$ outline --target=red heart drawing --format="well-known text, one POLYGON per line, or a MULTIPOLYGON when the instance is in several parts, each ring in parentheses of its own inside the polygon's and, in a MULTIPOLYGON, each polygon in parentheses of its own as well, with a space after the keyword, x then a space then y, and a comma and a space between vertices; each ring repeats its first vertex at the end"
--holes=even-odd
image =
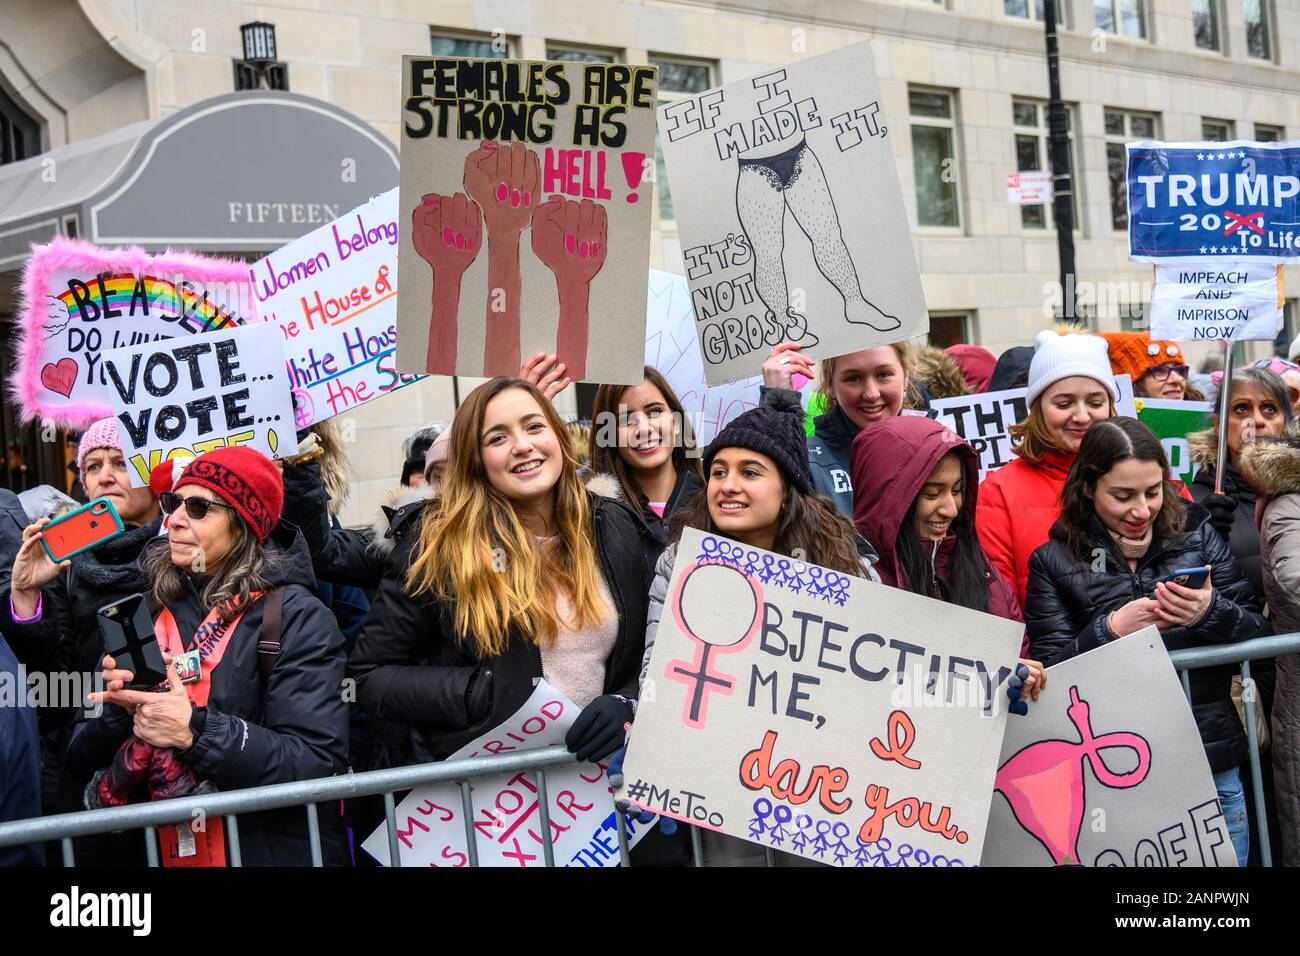
POLYGON ((41 383, 50 390, 69 397, 77 378, 78 370, 77 362, 69 357, 65 357, 56 364, 46 364, 41 373, 41 383))

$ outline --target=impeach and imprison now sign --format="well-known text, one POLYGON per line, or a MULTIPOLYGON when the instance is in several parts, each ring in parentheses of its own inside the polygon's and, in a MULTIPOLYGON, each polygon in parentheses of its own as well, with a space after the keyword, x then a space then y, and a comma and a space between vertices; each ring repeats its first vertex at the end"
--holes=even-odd
POLYGON ((1006 716, 1002 686, 1016 664, 1023 626, 689 529, 682 536, 624 764, 624 797, 641 806, 716 831, 834 865, 975 865, 979 861, 1006 716))

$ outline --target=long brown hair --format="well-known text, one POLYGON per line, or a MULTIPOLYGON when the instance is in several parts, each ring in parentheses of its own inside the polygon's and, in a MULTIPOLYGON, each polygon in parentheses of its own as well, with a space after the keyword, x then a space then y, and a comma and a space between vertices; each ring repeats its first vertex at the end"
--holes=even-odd
MULTIPOLYGON (((1069 449, 1058 442, 1048 429, 1042 409, 1042 402, 1046 394, 1046 390, 1031 403, 1026 419, 1009 427, 1008 432, 1012 442, 1011 449, 1014 454, 1029 464, 1037 464, 1053 453, 1069 455, 1069 449)), ((1110 418, 1116 416, 1116 404, 1106 389, 1110 418)))
POLYGON ((472 645, 480 657, 498 656, 506 649, 512 633, 534 644, 552 642, 559 631, 555 600, 561 591, 569 596, 579 627, 595 624, 608 612, 600 589, 591 504, 580 478, 572 439, 551 404, 533 384, 520 379, 497 377, 479 386, 465 399, 453 419, 444 491, 423 526, 405 584, 408 595, 428 594, 454 603, 455 635, 472 645), (541 547, 524 526, 508 498, 490 484, 483 461, 480 440, 488 402, 508 389, 522 389, 536 402, 554 433, 562 455, 561 473, 553 489, 557 538, 541 547))
POLYGON ((1186 507, 1172 481, 1168 478, 1169 464, 1161 443, 1148 426, 1133 418, 1120 416, 1094 423, 1085 433, 1079 451, 1062 489, 1060 522, 1067 539, 1067 548, 1077 561, 1088 561, 1095 546, 1091 521, 1095 512, 1094 503, 1087 493, 1095 491, 1098 480, 1124 460, 1158 463, 1164 476, 1162 505, 1154 523, 1153 540, 1169 541, 1184 531, 1186 524, 1186 507))
MULTIPOLYGON (((228 550, 214 565, 203 572, 194 571, 192 575, 203 582, 198 596, 204 611, 216 610, 223 622, 231 621, 250 606, 253 592, 266 592, 277 574, 282 560, 279 554, 268 550, 257 538, 245 520, 232 507, 217 507, 208 515, 215 520, 226 520, 234 538, 228 550)), ((186 579, 191 573, 173 562, 170 546, 166 546, 165 539, 159 539, 145 548, 139 560, 142 577, 154 602, 161 607, 166 607, 182 598, 187 589, 186 579)), ((219 504, 225 501, 218 496, 219 504)))
MULTIPOLYGON (((591 460, 594 472, 614 474, 625 501, 639 510, 642 492, 634 470, 619 453, 618 438, 619 406, 625 391, 634 385, 601 384, 596 394, 593 406, 593 431, 591 460), (612 422, 614 427, 614 442, 608 442, 605 437, 612 422)), ((699 478, 703 478, 699 455, 692 427, 678 396, 664 377, 656 368, 646 365, 644 369, 644 382, 652 385, 660 392, 679 425, 672 453, 672 463, 677 476, 690 470, 699 478)))
MULTIPOLYGON (((835 508, 833 501, 823 494, 814 492, 804 495, 781 476, 784 496, 772 551, 792 558, 798 552, 801 560, 853 576, 862 577, 864 572, 856 544, 857 534, 848 519, 835 508)), ((669 525, 669 538, 674 543, 679 542, 683 528, 691 527, 709 534, 724 534, 714 523, 708 507, 707 489, 673 512, 669 525)))

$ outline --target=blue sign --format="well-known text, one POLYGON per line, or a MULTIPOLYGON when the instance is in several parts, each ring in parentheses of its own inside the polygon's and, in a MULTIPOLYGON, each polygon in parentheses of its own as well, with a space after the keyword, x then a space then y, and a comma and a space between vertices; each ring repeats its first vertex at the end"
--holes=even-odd
POLYGON ((1148 142, 1128 145, 1127 168, 1130 258, 1141 261, 1219 257, 1288 260, 1300 257, 1300 143, 1260 144, 1236 141, 1228 143, 1194 143, 1175 146, 1148 142))

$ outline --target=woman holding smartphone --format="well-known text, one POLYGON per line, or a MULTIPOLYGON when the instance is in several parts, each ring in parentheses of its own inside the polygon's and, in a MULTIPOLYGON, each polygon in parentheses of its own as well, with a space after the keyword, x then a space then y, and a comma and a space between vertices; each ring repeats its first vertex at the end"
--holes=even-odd
MULTIPOLYGON (((1031 555, 1025 615, 1032 657, 1049 666, 1154 625, 1168 650, 1242 641, 1271 633, 1257 599, 1227 545, 1213 529, 1203 508, 1181 499, 1168 477, 1168 462, 1160 442, 1146 425, 1125 416, 1095 422, 1083 437, 1061 494, 1061 514, 1046 543, 1031 555), (1187 584, 1176 583, 1177 572, 1186 572, 1187 584)), ((1191 703, 1239 862, 1245 866, 1249 848, 1249 830, 1239 765, 1247 756, 1246 736, 1230 696, 1234 666, 1198 668, 1190 672, 1191 703)))

